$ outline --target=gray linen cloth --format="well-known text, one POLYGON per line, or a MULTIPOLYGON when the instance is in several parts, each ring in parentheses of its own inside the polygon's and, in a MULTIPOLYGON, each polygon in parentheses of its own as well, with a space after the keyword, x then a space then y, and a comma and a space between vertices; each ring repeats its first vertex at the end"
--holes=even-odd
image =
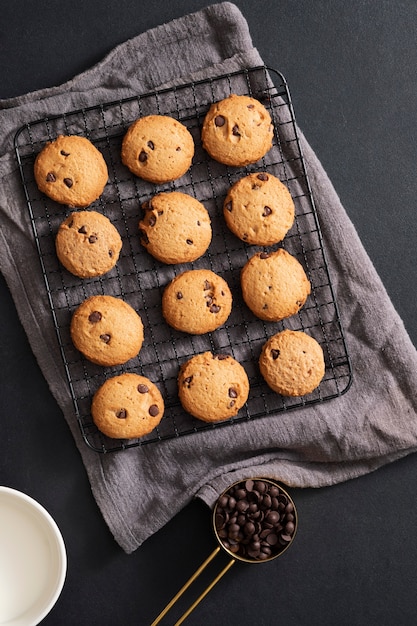
POLYGON ((219 494, 232 481, 255 475, 273 477, 293 487, 321 487, 356 477, 417 450, 416 385, 417 357, 416 352, 326 174, 301 132, 300 139, 319 215, 329 265, 353 366, 353 384, 349 391, 340 398, 306 408, 296 409, 258 420, 220 429, 109 454, 98 454, 87 447, 80 435, 49 309, 32 232, 13 147, 14 132, 25 122, 45 116, 147 92, 160 87, 263 64, 259 54, 252 44, 246 21, 234 4, 226 2, 212 6, 139 35, 114 49, 101 63, 65 84, 0 102, 0 134, 2 138, 0 161, 0 211, 2 252, 0 264, 34 353, 53 394, 62 410, 81 454, 97 503, 116 540, 126 552, 132 552, 197 495, 211 506, 219 494))

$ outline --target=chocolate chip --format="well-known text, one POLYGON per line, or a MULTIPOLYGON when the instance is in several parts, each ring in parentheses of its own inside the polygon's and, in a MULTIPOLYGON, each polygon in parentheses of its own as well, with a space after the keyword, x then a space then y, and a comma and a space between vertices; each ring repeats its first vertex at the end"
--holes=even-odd
POLYGON ((142 163, 147 161, 148 157, 147 153, 143 150, 140 153, 138 158, 139 162, 143 162, 142 163))
POLYGON ((225 207, 227 211, 232 212, 232 201, 228 201, 230 202, 226 203, 225 207))
POLYGON ((61 149, 60 154, 66 157, 70 156, 70 153, 65 152, 67 151, 62 150, 61 149))
POLYGON ((98 238, 97 235, 93 234, 91 235, 90 235, 88 239, 89 243, 93 244, 97 242, 98 238))
POLYGON ((193 377, 192 375, 184 379, 183 384, 187 386, 188 387, 189 387, 193 379, 193 377))
POLYGON ((124 408, 120 409, 116 412, 116 417, 119 419, 126 419, 127 417, 127 412, 124 408))
POLYGON ((156 223, 157 218, 156 217, 153 213, 152 216, 151 214, 148 221, 149 225, 149 226, 153 227, 156 223))
POLYGON ((222 127, 225 123, 226 122, 225 117, 221 115, 217 115, 214 120, 216 126, 218 127, 222 127))
POLYGON ((101 333, 100 338, 103 342, 107 344, 109 343, 111 339, 111 335, 107 334, 102 334, 101 333))
POLYGON ((140 394, 144 394, 149 392, 149 387, 145 384, 139 384, 137 388, 137 389, 140 394))
POLYGON ((189 239, 187 239, 186 242, 188 245, 193 245, 193 240, 189 239))
POLYGON ((228 393, 229 397, 232 398, 236 398, 238 397, 238 393, 237 393, 236 389, 232 388, 229 388, 228 393))
POLYGON ((182 292, 179 291, 178 293, 177 291, 176 298, 179 300, 183 298, 183 296, 182 292))
POLYGON ((260 172, 257 176, 258 179, 262 181, 267 181, 269 178, 268 174, 265 172, 260 172))
POLYGON ((108 252, 109 257, 112 258, 113 256, 113 250, 110 249, 108 252))
POLYGON ((205 280, 204 286, 204 290, 206 291, 211 289, 211 283, 207 280, 205 280))
POLYGON ((85 225, 81 226, 78 230, 78 233, 83 234, 87 234, 87 229, 85 225))
POLYGON ((73 180, 70 178, 64 178, 63 181, 65 185, 69 188, 71 188, 73 185, 73 180))
POLYGON ((209 309, 210 312, 215 314, 219 312, 221 309, 221 307, 220 306, 216 304, 212 304, 209 309))
POLYGON ((266 259, 270 257, 268 256, 270 256, 268 252, 261 252, 259 256, 260 259, 266 259))
POLYGON ((89 315, 88 320, 92 323, 98 323, 102 318, 102 314, 98 311, 94 311, 89 315))
POLYGON ((241 135, 239 131, 239 129, 238 125, 234 125, 232 129, 232 134, 235 136, 240 137, 241 135))
POLYGON ((156 417, 159 413, 159 407, 155 404, 154 404, 150 406, 148 410, 149 414, 153 417, 156 417))
POLYGON ((177 152, 181 151, 181 147, 179 145, 176 149, 177 152))
POLYGON ((147 143, 147 146, 152 150, 154 150, 154 144, 150 139, 147 143))
POLYGON ((46 177, 46 182, 56 182, 56 177, 53 172, 49 172, 46 177))
POLYGON ((265 206, 263 211, 262 216, 266 217, 272 214, 272 210, 269 206, 265 206))
POLYGON ((217 358, 219 360, 224 360, 228 358, 230 356, 226 354, 219 354, 214 357, 215 358, 217 358))
POLYGON ((279 356, 280 354, 280 350, 276 349, 271 349, 271 355, 273 360, 276 360, 279 356))
POLYGON ((145 245, 149 244, 149 239, 146 232, 144 230, 140 229, 139 228, 139 233, 141 240, 145 245))

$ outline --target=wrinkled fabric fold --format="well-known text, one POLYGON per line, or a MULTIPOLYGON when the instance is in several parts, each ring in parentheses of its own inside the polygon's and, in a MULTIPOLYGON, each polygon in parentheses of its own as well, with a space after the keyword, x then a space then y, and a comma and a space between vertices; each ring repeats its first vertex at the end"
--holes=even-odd
POLYGON ((100 63, 65 84, 0 102, 0 132, 3 139, 0 151, 0 216, 2 249, 0 267, 9 287, 33 352, 70 428, 86 469, 96 501, 115 539, 126 552, 132 552, 196 496, 212 505, 217 496, 230 482, 254 475, 276 478, 293 487, 320 487, 355 478, 417 450, 416 395, 417 358, 416 351, 326 173, 300 130, 300 140, 320 221, 326 255, 353 366, 353 382, 349 391, 340 398, 310 407, 293 410, 233 426, 233 432, 220 429, 107 455, 98 454, 87 447, 80 434, 48 304, 17 164, 13 148, 13 137, 20 125, 38 118, 145 93, 157 88, 170 86, 262 64, 262 58, 253 46, 246 21, 235 5, 225 1, 160 26, 119 45, 100 63))

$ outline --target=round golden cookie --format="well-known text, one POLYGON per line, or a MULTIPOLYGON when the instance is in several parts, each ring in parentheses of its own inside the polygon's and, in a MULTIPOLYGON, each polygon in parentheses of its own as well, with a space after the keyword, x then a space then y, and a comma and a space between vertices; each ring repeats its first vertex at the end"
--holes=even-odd
POLYGON ((226 223, 230 230, 239 238, 246 243, 264 246, 269 246, 282 241, 294 222, 295 208, 291 195, 286 186, 277 177, 265 172, 251 173, 237 181, 229 190, 224 202, 223 212, 226 223))
POLYGON ((181 366, 178 378, 178 389, 180 402, 185 410, 195 417, 206 422, 215 422, 228 419, 236 415, 246 402, 249 394, 249 381, 245 370, 240 363, 228 355, 214 355, 210 352, 206 352, 193 357, 181 366))
POLYGON ((184 125, 172 117, 160 115, 150 115, 138 119, 129 127, 123 139, 121 154, 122 161, 132 173, 145 180, 155 183, 163 183, 172 181, 184 175, 190 167, 194 153, 194 142, 191 134, 184 125))
POLYGON ((177 330, 191 334, 199 335, 214 331, 225 323, 231 312, 232 306, 232 294, 226 281, 221 277, 210 270, 203 269, 185 271, 174 278, 165 288, 162 298, 162 313, 167 323, 177 330))
POLYGON ((75 346, 87 359, 96 364, 106 366, 121 365, 137 355, 141 349, 144 337, 143 323, 138 313, 126 302, 119 298, 107 295, 99 295, 90 297, 80 304, 72 316, 70 328, 71 337, 75 346))
POLYGON ((78 211, 70 214, 60 225, 55 240, 56 251, 58 258, 64 267, 74 275, 83 278, 100 276, 108 272, 114 267, 118 260, 122 246, 122 242, 119 232, 106 216, 94 211, 78 211))
POLYGON ((184 263, 194 261, 205 253, 211 241, 212 236, 211 221, 207 210, 204 205, 190 195, 175 191, 155 195, 151 200, 143 204, 141 208, 145 210, 145 216, 139 223, 139 229, 141 242, 150 254, 158 260, 168 264, 184 263))
POLYGON ((266 321, 279 321, 298 312, 305 303, 307 298, 311 291, 310 283, 302 266, 297 259, 283 249, 279 249, 272 253, 260 252, 254 255, 244 266, 241 273, 241 284, 243 297, 247 305, 256 316, 266 321))
POLYGON ((91 408, 93 420, 98 429, 109 437, 123 439, 140 438, 154 430, 160 422, 164 413, 164 402, 161 394, 157 386, 147 378, 133 373, 125 373, 108 379, 96 392, 93 397, 91 408))
POLYGON ((267 153, 272 146, 273 132, 273 124, 269 113, 263 105, 257 100, 248 96, 232 94, 228 97, 211 105, 204 119, 201 136, 203 146, 210 156, 217 161, 230 166, 243 166, 257 161, 267 153))
POLYGON ((319 385, 325 374, 325 365, 323 351, 319 343, 312 337, 301 331, 284 330, 273 336, 263 345, 259 361, 260 371, 269 387, 274 391, 284 396, 302 396, 310 393, 319 385))
POLYGON ((54 201, 74 207, 87 207, 100 196, 108 180, 108 172, 106 163, 100 151, 85 137, 72 135, 66 136, 61 135, 55 140, 46 144, 36 158, 34 166, 34 176, 39 189, 54 201))

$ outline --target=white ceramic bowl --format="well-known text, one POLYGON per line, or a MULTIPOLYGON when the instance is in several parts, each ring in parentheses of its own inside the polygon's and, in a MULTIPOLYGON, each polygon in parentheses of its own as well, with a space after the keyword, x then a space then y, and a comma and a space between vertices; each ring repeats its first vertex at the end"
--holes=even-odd
POLYGON ((36 501, 23 493, 7 487, 0 486, 0 626, 35 626, 47 615, 57 601, 65 581, 67 562, 65 546, 60 532, 55 522, 47 511, 36 501))

